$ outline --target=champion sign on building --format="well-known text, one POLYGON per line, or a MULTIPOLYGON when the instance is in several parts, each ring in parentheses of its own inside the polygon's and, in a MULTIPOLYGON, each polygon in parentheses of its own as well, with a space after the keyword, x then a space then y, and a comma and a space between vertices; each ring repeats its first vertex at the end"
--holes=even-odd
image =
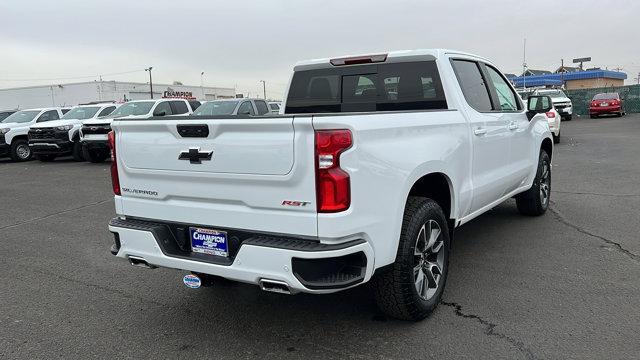
POLYGON ((195 99, 193 96, 192 92, 188 91, 176 91, 169 89, 167 89, 163 94, 163 98, 176 98, 191 99, 195 99))

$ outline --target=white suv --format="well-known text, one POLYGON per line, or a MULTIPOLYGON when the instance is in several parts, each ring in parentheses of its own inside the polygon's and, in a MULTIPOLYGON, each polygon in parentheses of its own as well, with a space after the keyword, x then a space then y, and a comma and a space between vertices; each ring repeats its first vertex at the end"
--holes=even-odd
POLYGON ((13 161, 23 161, 30 160, 32 156, 32 152, 29 146, 28 139, 28 132, 31 125, 60 119, 70 108, 53 107, 47 108, 28 109, 15 112, 0 122, 0 157, 5 156, 10 156, 13 161))
POLYGON ((112 103, 103 104, 81 105, 73 108, 58 120, 35 124, 31 126, 28 135, 29 145, 35 157, 42 161, 53 161, 57 156, 71 155, 75 161, 83 161, 82 147, 80 141, 79 131, 83 121, 91 119, 97 119, 109 115, 120 105, 112 103))
POLYGON ((80 141, 82 145, 83 157, 90 162, 102 162, 109 157, 109 150, 107 146, 107 135, 111 130, 111 124, 114 118, 141 119, 147 119, 155 116, 188 115, 192 113, 191 105, 188 100, 171 98, 163 98, 155 100, 138 100, 127 102, 118 108, 106 117, 86 120, 82 122, 82 127, 80 131, 80 141))

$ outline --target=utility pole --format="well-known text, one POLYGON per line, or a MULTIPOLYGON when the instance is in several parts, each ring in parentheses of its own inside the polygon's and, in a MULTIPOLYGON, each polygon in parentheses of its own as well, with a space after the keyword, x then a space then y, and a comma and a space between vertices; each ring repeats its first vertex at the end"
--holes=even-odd
POLYGON ((149 72, 149 76, 150 92, 150 98, 153 99, 153 92, 152 81, 152 77, 151 70, 152 72, 152 68, 151 66, 148 68, 144 70, 149 72))
POLYGON ((263 87, 263 97, 266 101, 266 82, 264 80, 260 80, 261 83, 262 81, 263 87))
POLYGON ((523 88, 526 88, 526 70, 527 66, 526 61, 526 38, 524 38, 523 55, 523 88))
POLYGON ((202 71, 201 74, 201 88, 202 96, 202 100, 205 100, 205 95, 203 87, 203 79, 204 71, 202 71))

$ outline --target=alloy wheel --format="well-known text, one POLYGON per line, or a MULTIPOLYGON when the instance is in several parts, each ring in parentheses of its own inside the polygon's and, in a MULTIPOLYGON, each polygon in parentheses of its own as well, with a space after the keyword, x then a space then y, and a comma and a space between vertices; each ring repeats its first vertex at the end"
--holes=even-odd
POLYGON ((414 253, 414 281, 416 290, 419 296, 424 300, 428 300, 432 298, 437 291, 443 274, 444 259, 445 255, 444 243, 442 239, 442 231, 440 226, 435 220, 430 220, 422 226, 417 237, 414 253))

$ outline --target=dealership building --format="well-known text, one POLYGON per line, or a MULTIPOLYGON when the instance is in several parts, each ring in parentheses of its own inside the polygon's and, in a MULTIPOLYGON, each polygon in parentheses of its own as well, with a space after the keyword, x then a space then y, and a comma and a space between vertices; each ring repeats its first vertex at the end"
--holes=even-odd
MULTIPOLYGON (((24 87, 0 89, 0 110, 7 109, 22 109, 55 106, 67 106, 99 101, 122 101, 146 99, 151 98, 150 87, 148 83, 109 81, 93 81, 62 84, 24 87)), ((235 88, 202 86, 176 85, 159 84, 153 83, 153 98, 160 98, 168 94, 183 93, 189 93, 198 100, 210 100, 235 97, 235 88)))

